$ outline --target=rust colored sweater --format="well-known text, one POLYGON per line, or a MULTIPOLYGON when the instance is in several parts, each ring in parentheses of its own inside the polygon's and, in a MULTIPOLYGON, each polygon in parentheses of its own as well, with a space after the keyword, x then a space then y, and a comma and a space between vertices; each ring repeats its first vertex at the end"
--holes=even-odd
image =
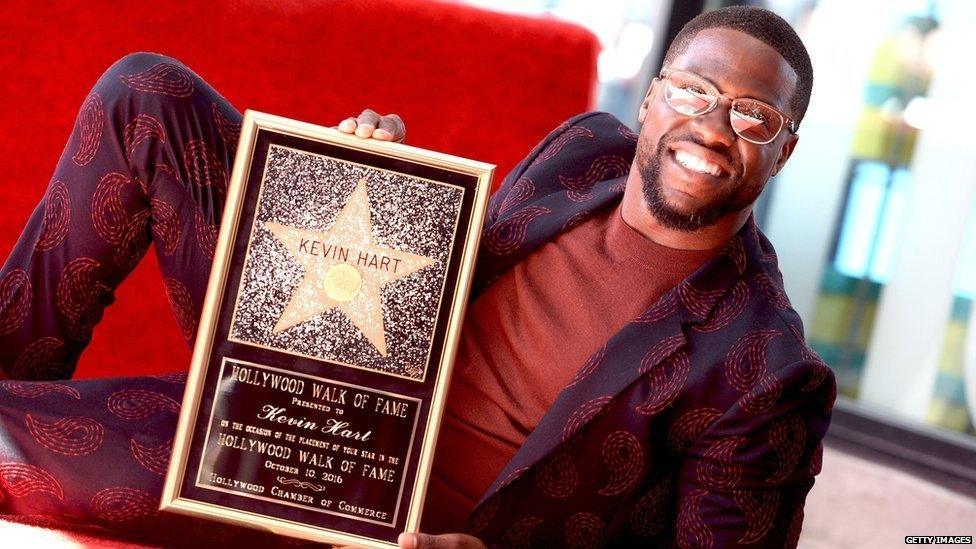
POLYGON ((645 238, 623 222, 619 206, 594 217, 540 248, 494 283, 470 306, 464 323, 425 506, 422 531, 436 533, 460 531, 466 517, 505 464, 511 458, 585 360, 622 327, 717 252, 668 249, 645 238))

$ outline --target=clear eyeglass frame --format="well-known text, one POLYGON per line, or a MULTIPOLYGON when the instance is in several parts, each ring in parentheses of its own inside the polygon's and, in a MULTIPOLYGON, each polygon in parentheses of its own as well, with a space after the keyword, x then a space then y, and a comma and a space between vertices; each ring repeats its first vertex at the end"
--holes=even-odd
POLYGON ((720 98, 727 98, 730 102, 729 115, 731 128, 740 137, 749 142, 761 145, 770 143, 778 136, 784 127, 792 134, 796 134, 797 126, 795 121, 767 103, 751 98, 736 98, 719 92, 718 88, 707 79, 691 72, 678 69, 663 68, 658 77, 665 83, 665 99, 670 108, 680 114, 691 117, 700 116, 712 111, 718 104, 720 98), (680 82, 675 82, 682 78, 701 87, 701 91, 689 90, 682 87, 680 82), (686 94, 681 103, 675 98, 676 92, 686 94), (766 126, 767 121, 763 116, 772 119, 773 124, 766 126), (701 107, 692 106, 696 102, 704 103, 701 107))

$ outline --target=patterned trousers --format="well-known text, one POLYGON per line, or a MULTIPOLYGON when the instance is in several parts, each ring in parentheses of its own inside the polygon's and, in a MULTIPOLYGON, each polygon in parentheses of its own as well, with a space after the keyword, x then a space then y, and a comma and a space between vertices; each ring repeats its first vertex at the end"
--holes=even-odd
MULTIPOLYGON (((31 381, 69 378, 105 307, 114 301, 113 292, 153 244, 174 313, 186 340, 192 342, 204 298, 229 172, 239 134, 241 115, 209 85, 178 61, 155 54, 139 53, 124 57, 103 73, 80 109, 73 132, 42 200, 0 273, 0 377, 11 378, 0 382, 0 513, 50 517, 70 523, 94 524, 137 534, 170 536, 189 530, 195 540, 228 541, 243 535, 236 529, 156 513, 185 381, 185 374, 83 381, 31 381)), ((245 538, 252 542, 261 537, 250 531, 245 538)))
POLYGON ((241 115, 209 85, 177 61, 159 55, 139 53, 120 59, 100 78, 81 107, 74 129, 45 194, 0 273, 0 366, 7 377, 21 379, 68 379, 104 310, 114 299, 114 290, 133 269, 153 243, 162 270, 170 302, 184 336, 191 342, 204 297, 229 172, 236 146, 241 115))

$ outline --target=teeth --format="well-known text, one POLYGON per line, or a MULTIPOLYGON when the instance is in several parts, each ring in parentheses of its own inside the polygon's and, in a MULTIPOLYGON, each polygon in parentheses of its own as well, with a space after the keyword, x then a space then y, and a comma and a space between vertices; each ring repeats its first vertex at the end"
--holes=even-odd
POLYGON ((679 164, 691 170, 701 173, 706 173, 714 176, 718 176, 723 172, 717 164, 709 162, 695 155, 683 150, 675 150, 675 157, 679 164))

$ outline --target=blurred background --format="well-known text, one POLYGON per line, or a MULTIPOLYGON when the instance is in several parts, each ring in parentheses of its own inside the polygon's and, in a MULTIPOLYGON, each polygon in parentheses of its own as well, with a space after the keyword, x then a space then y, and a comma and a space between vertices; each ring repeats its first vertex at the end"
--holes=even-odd
POLYGON ((787 167, 769 185, 755 212, 759 224, 777 248, 789 296, 804 321, 808 340, 835 372, 841 394, 828 440, 824 471, 810 497, 802 542, 807 547, 885 547, 903 544, 905 535, 976 535, 976 509, 972 489, 976 481, 976 313, 976 144, 972 135, 974 74, 971 69, 976 35, 976 3, 959 0, 779 0, 764 2, 673 2, 653 0, 469 0, 472 5, 570 20, 588 28, 600 38, 598 106, 635 125, 636 110, 652 77, 658 73, 665 46, 686 21, 701 11, 734 4, 758 5, 776 11, 796 28, 812 56, 815 77, 812 102, 799 130, 800 142, 787 167))

